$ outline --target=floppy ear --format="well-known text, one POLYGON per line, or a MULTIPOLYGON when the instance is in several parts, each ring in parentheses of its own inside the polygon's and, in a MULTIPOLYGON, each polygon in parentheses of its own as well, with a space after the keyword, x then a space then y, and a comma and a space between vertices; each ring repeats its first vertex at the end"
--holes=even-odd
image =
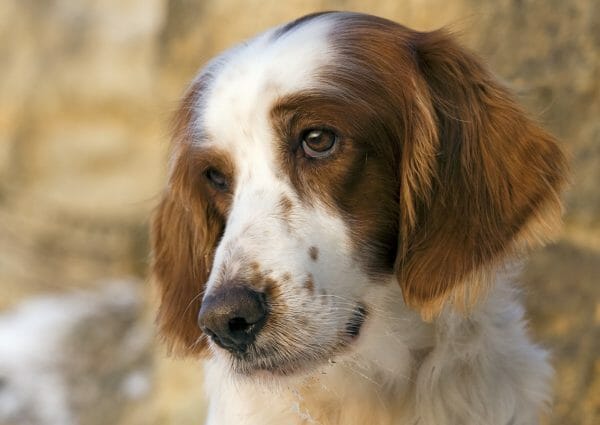
POLYGON ((405 142, 400 172, 401 186, 401 231, 397 269, 404 296, 408 304, 419 309, 427 319, 435 315, 449 298, 462 305, 470 305, 489 280, 491 270, 510 254, 544 241, 560 219, 561 210, 559 192, 565 183, 567 165, 563 154, 553 138, 528 117, 505 88, 501 86, 474 56, 459 46, 443 30, 429 33, 418 33, 414 38, 414 52, 419 74, 416 88, 419 108, 415 108, 416 119, 408 120, 409 133, 414 139, 405 142), (410 160, 419 153, 434 148, 437 155, 420 155, 428 161, 410 160), (433 177, 419 177, 433 169, 433 177))
POLYGON ((160 305, 157 321, 159 332, 166 343, 169 351, 179 354, 199 354, 203 352, 206 344, 197 322, 205 283, 209 275, 213 253, 220 231, 220 223, 203 200, 201 194, 191 194, 194 170, 188 150, 190 146, 191 135, 190 124, 193 118, 193 104, 197 91, 193 87, 184 99, 175 119, 172 147, 172 160, 169 184, 153 217, 151 231, 153 257, 151 267, 153 278, 158 287, 160 298, 160 305))
POLYGON ((152 231, 153 260, 152 272, 160 292, 160 305, 157 321, 159 331, 170 351, 186 354, 200 353, 204 347, 202 334, 197 324, 197 317, 203 293, 203 287, 208 275, 208 261, 204 247, 198 241, 202 241, 205 233, 202 223, 197 223, 191 211, 183 206, 171 193, 166 193, 163 198, 153 218, 152 231))

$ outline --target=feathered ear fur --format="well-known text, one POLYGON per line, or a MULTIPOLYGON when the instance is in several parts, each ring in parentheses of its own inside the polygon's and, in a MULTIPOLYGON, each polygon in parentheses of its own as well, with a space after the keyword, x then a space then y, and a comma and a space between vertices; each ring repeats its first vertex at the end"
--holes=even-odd
POLYGON ((417 68, 416 94, 418 101, 414 111, 419 117, 406 123, 413 140, 405 141, 400 169, 401 191, 401 231, 397 269, 404 296, 408 304, 419 309, 425 318, 432 318, 449 298, 464 306, 470 305, 489 281, 490 271, 508 255, 524 247, 538 244, 548 238, 560 218, 561 207, 558 193, 565 183, 567 166, 565 158, 555 140, 526 115, 505 88, 501 86, 476 58, 458 45, 443 30, 429 33, 415 33, 412 46, 417 68))
POLYGON ((198 93, 198 85, 194 85, 184 99, 175 117, 172 147, 171 173, 168 186, 154 215, 151 231, 153 256, 152 273, 160 293, 160 305, 157 321, 159 332, 167 344, 169 351, 185 355, 202 353, 205 348, 204 337, 197 324, 197 318, 203 294, 204 286, 209 274, 213 255, 221 227, 218 219, 204 201, 201 193, 192 193, 194 169, 189 150, 193 133, 191 127, 194 115, 193 109, 198 93))

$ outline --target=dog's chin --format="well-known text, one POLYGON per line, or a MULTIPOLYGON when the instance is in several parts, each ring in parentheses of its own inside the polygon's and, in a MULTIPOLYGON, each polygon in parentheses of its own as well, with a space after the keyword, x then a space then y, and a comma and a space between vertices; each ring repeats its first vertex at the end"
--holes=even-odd
POLYGON ((225 353, 231 371, 236 375, 249 378, 267 378, 304 377, 313 375, 329 365, 334 364, 339 356, 350 352, 360 336, 366 317, 366 310, 360 305, 354 314, 345 325, 343 329, 339 330, 337 338, 328 342, 313 343, 304 347, 295 347, 295 349, 278 344, 266 345, 252 344, 244 354, 225 353))
POLYGON ((346 341, 337 341, 329 344, 316 352, 311 350, 299 351, 294 354, 288 353, 283 357, 276 348, 270 353, 263 353, 260 357, 232 355, 228 354, 229 360, 229 368, 234 374, 242 378, 255 379, 264 380, 262 379, 278 380, 289 378, 302 378, 309 377, 318 373, 324 369, 329 365, 336 362, 336 358, 349 350, 349 343, 346 341))
POLYGON ((313 358, 309 360, 308 356, 304 356, 300 352, 297 358, 280 359, 277 355, 255 359, 246 359, 233 356, 230 365, 232 372, 240 376, 248 378, 278 378, 302 376, 308 374, 320 365, 325 363, 324 359, 313 358))

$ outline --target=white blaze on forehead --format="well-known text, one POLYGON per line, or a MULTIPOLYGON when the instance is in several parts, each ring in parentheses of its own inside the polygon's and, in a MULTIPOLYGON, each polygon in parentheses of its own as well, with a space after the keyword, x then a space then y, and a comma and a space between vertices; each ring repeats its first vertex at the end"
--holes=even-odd
POLYGON ((272 162, 274 139, 269 114, 275 102, 279 97, 310 88, 316 84, 314 77, 320 67, 331 61, 332 51, 327 38, 332 26, 332 21, 325 15, 313 19, 277 37, 277 29, 269 31, 232 50, 216 61, 215 69, 211 72, 213 78, 204 96, 198 115, 200 119, 200 132, 206 135, 209 143, 213 143, 221 149, 228 151, 233 155, 237 165, 259 155, 263 156, 262 160, 272 162))

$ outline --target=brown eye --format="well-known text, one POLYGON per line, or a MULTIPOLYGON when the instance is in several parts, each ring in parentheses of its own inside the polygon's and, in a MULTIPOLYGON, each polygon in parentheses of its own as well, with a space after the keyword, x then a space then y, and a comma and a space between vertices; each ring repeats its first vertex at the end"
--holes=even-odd
POLYGON ((223 174, 214 168, 208 168, 205 173, 205 177, 214 188, 219 191, 224 192, 228 190, 229 186, 227 179, 224 174, 223 174))
POLYGON ((306 155, 312 158, 324 158, 332 153, 337 143, 337 136, 333 131, 326 129, 309 129, 304 132, 302 136, 302 147, 306 155))

